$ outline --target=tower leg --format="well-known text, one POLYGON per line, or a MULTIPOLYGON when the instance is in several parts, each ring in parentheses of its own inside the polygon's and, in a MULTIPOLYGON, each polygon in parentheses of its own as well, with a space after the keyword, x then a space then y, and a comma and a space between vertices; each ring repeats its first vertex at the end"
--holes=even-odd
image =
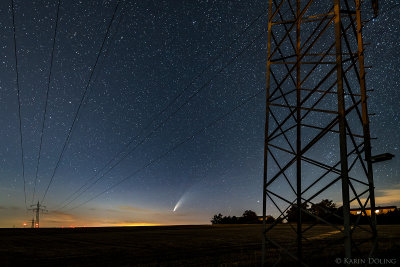
POLYGON ((349 186, 348 168, 346 130, 345 107, 343 80, 342 59, 342 49, 341 44, 342 38, 341 29, 340 0, 334 0, 335 28, 336 61, 337 85, 338 116, 339 122, 340 157, 341 175, 342 190, 343 210, 344 243, 345 253, 345 257, 349 259, 351 258, 351 242, 350 219, 350 209, 349 186))

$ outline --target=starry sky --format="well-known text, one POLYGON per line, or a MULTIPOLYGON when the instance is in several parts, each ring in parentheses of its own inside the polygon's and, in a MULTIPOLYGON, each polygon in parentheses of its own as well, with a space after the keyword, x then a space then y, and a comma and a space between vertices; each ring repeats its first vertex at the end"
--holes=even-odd
MULTIPOLYGON (((247 208, 261 214, 265 101, 265 92, 241 104, 264 88, 266 83, 266 1, 182 1, 120 1, 87 1, 61 1, 40 161, 37 166, 49 74, 58 1, 15 1, 15 24, 20 93, 25 176, 22 170, 11 2, 0 2, 1 51, 0 56, 0 212, 0 227, 18 227, 32 219, 32 212, 26 210, 24 192, 25 181, 27 206, 41 201, 48 187, 43 204, 48 211, 41 219, 41 226, 98 226, 184 224, 207 224, 215 213, 240 216, 247 208), (96 60, 107 31, 108 35, 96 65, 96 60), (76 115, 76 119, 68 143, 66 139, 76 115), (65 148, 58 166, 54 172, 65 144, 65 148), (36 167, 39 171, 35 188, 36 167)), ((391 161, 374 165, 377 205, 393 204, 400 206, 400 161, 398 155, 400 145, 399 120, 400 51, 398 41, 400 34, 399 7, 394 0, 380 1, 381 15, 368 23, 364 31, 364 41, 370 43, 366 52, 366 65, 374 66, 367 73, 367 87, 375 90, 369 94, 369 111, 377 114, 371 117, 371 136, 379 138, 372 141, 373 154, 389 152, 396 155, 391 161)))

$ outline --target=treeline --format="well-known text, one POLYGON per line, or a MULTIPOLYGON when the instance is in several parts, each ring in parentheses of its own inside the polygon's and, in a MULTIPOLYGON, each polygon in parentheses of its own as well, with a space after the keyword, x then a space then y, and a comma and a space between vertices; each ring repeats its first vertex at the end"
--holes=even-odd
MULTIPOLYGON (((307 203, 303 203, 301 209, 301 218, 302 222, 308 223, 313 223, 328 222, 333 224, 342 222, 341 218, 343 213, 342 208, 337 208, 335 203, 331 200, 325 199, 320 202, 315 204, 309 205, 307 203)), ((297 205, 293 205, 286 211, 287 218, 285 219, 289 222, 297 222, 299 214, 298 212, 297 205)))
MULTIPOLYGON (((303 203, 301 212, 302 222, 307 223, 320 223, 343 224, 343 207, 337 207, 335 203, 331 200, 325 199, 320 202, 315 204, 309 205, 303 203)), ((377 222, 379 224, 400 224, 400 212, 397 208, 396 210, 385 213, 380 214, 376 214, 377 222)), ((350 220, 352 224, 370 224, 371 217, 362 214, 358 215, 350 214, 350 220)), ((293 205, 286 213, 288 222, 297 222, 298 218, 298 210, 296 205, 293 205)))
POLYGON ((254 224, 261 223, 261 222, 258 218, 257 214, 253 211, 249 210, 246 210, 243 214, 243 215, 239 217, 233 216, 224 216, 220 213, 216 215, 211 219, 211 223, 214 224, 254 224))
MULTIPOLYGON (((343 224, 343 208, 338 206, 331 200, 325 199, 320 202, 315 204, 309 205, 307 203, 303 203, 300 211, 301 221, 304 223, 318 223, 343 224)), ((231 216, 224 216, 220 213, 214 216, 211 220, 212 224, 253 224, 262 223, 262 219, 260 219, 254 211, 246 210, 241 217, 231 216)), ((400 210, 396 208, 396 210, 380 214, 376 214, 378 224, 400 224, 400 210)), ((284 221, 281 217, 278 217, 281 223, 285 221, 291 223, 298 221, 299 213, 296 205, 292 205, 285 213, 286 216, 284 221)), ((370 224, 371 216, 356 215, 350 214, 350 219, 352 223, 363 224, 370 224)), ((271 216, 267 216, 266 223, 274 223, 276 219, 271 216)))

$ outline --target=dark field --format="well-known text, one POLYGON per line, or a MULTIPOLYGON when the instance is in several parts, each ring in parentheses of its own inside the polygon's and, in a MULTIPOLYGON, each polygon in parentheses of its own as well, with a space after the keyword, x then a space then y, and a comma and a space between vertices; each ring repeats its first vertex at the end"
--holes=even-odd
MULTIPOLYGON (((175 226, 143 227, 42 229, 0 229, 0 266, 259 266, 261 262, 261 225, 220 225, 218 226, 175 226)), ((338 257, 342 257, 342 246, 341 235, 332 228, 327 226, 316 226, 307 233, 304 247, 307 260, 311 265, 320 266, 322 262, 326 265, 338 266, 334 260, 338 257)), ((399 265, 400 239, 400 225, 379 226, 379 247, 374 257, 385 259, 396 259, 399 265)), ((287 244, 294 253, 295 248, 292 242, 294 238, 293 232, 288 225, 279 225, 272 231, 270 236, 279 242, 287 244)), ((277 250, 271 248, 268 252, 268 258, 272 263, 277 257, 277 250)), ((356 257, 361 258, 369 258, 363 249, 368 250, 369 243, 366 243, 356 257)), ((285 255, 280 265, 291 264, 290 259, 285 255)), ((355 239, 362 239, 364 234, 356 234, 355 239)), ((395 266, 391 264, 386 266, 395 266)))

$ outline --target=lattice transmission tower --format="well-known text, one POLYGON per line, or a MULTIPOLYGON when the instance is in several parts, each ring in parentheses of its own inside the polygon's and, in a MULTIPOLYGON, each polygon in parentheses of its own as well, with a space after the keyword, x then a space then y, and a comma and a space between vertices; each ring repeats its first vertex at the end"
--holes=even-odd
POLYGON ((31 209, 28 209, 33 211, 35 218, 36 219, 32 219, 32 228, 40 228, 40 212, 47 212, 46 207, 46 206, 41 205, 38 200, 37 204, 33 205, 31 205, 31 209))
MULTIPOLYGON (((367 91, 365 81, 364 53, 365 49, 362 36, 363 24, 361 13, 362 0, 269 0, 266 116, 265 137, 263 204, 264 227, 263 236, 263 264, 271 263, 290 258, 302 265, 307 265, 310 253, 318 253, 326 246, 336 247, 343 257, 349 258, 365 251, 371 254, 376 246, 377 234, 369 123, 367 105, 367 91), (320 207, 319 212, 310 212, 309 208, 323 199, 332 199, 342 207, 336 210, 320 207), (314 238, 322 223, 332 226, 332 231, 327 233, 325 238, 314 238), (270 225, 265 222, 265 215, 279 215, 278 219, 270 225), (358 216, 350 215, 350 208, 359 208, 361 212, 358 216), (286 232, 289 227, 283 228, 281 221, 288 221, 292 232, 286 232), (360 225, 360 220, 368 219, 367 225, 360 225), (366 216, 367 207, 371 208, 371 216, 366 216)), ((375 15, 377 11, 376 1, 372 1, 375 15)))

